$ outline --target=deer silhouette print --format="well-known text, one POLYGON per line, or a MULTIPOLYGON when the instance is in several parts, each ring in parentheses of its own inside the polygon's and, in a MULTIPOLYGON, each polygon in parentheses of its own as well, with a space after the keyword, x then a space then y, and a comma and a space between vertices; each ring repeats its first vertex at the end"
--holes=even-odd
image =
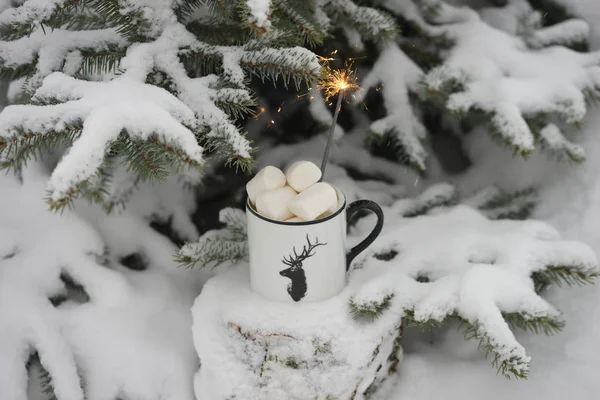
POLYGON ((301 300, 305 296, 307 289, 306 276, 303 267, 303 262, 314 255, 315 247, 326 245, 326 243, 319 243, 317 236, 315 243, 311 243, 307 233, 306 239, 309 246, 304 245, 301 253, 297 254, 294 246, 293 250, 294 256, 290 254, 288 258, 283 257, 282 262, 290 267, 279 272, 281 276, 289 278, 292 282, 288 285, 287 290, 292 299, 297 302, 301 300))

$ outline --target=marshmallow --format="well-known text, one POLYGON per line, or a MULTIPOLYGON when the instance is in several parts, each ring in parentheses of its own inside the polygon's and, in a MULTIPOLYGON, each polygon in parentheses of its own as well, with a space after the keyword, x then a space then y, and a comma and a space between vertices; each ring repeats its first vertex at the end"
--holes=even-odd
POLYGON ((258 196, 263 193, 271 191, 285 186, 286 180, 284 173, 278 168, 271 166, 266 166, 255 175, 246 185, 246 189, 251 202, 251 203, 255 204, 258 196))
POLYGON ((289 219, 288 219, 283 222, 287 222, 292 223, 300 222, 304 222, 305 221, 298 217, 294 217, 289 219))
POLYGON ((314 220, 314 219, 328 210, 335 204, 337 204, 337 195, 333 187, 326 183, 322 182, 318 182, 308 188, 290 200, 288 204, 289 210, 295 215, 306 221, 314 220))
POLYGON ((296 191, 301 192, 317 182, 318 182, 322 174, 318 166, 309 161, 296 161, 287 169, 286 174, 287 183, 296 191))
POLYGON ((287 206, 289 201, 294 198, 297 194, 290 186, 285 186, 274 190, 260 194, 256 199, 256 208, 259 213, 271 219, 283 221, 293 217, 294 216, 287 206))
POLYGON ((316 218, 318 219, 316 220, 324 218, 333 214, 340 208, 338 203, 337 200, 335 204, 334 204, 327 210, 316 218))

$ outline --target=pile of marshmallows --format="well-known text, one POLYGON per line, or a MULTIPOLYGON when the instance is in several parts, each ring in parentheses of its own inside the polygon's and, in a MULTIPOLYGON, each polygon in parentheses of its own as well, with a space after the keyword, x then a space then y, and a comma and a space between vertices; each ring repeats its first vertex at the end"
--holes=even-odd
POLYGON ((267 166, 260 170, 252 180, 247 183, 246 188, 251 204, 259 214, 274 220, 283 221, 291 223, 309 221, 322 218, 332 214, 338 209, 337 193, 330 184, 319 182, 322 174, 320 168, 310 161, 299 161, 292 164, 287 170, 285 174, 278 168, 271 166, 267 166))

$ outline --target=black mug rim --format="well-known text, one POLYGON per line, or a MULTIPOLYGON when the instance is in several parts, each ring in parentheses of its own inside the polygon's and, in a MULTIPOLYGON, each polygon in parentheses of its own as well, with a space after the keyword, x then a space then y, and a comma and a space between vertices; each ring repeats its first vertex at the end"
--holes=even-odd
POLYGON ((314 225, 326 222, 334 218, 343 212, 346 208, 347 203, 345 194, 341 190, 335 186, 331 185, 335 190, 343 196, 344 201, 340 208, 334 213, 324 218, 310 221, 296 222, 289 222, 274 220, 264 216, 260 214, 251 206, 249 197, 246 198, 246 209, 250 211, 253 215, 267 222, 280 225, 291 226, 301 226, 314 225))

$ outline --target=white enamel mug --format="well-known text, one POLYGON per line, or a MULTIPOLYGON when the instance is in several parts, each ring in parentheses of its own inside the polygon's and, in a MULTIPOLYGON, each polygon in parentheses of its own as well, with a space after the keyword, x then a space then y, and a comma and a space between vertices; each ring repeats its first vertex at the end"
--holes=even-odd
POLYGON ((253 291, 270 300, 282 302, 314 302, 328 299, 339 293, 346 285, 346 274, 353 259, 373 242, 381 231, 384 219, 382 210, 377 204, 369 200, 358 200, 346 207, 345 195, 338 188, 334 187, 338 196, 338 208, 335 213, 319 220, 295 223, 284 222, 270 219, 257 213, 248 199, 246 205, 249 250, 250 284, 253 291), (371 233, 360 244, 346 251, 346 242, 347 220, 356 212, 365 209, 372 210, 377 216, 377 224, 371 233))

